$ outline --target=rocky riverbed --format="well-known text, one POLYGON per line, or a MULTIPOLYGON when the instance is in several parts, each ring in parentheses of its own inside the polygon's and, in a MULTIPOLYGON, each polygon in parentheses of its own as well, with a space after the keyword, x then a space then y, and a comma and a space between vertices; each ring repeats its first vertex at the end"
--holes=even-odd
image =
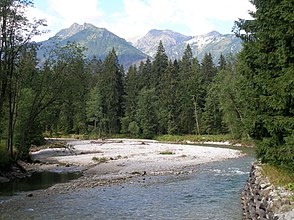
MULTIPOLYGON (((146 211, 155 216, 166 216, 166 206, 170 207, 170 214, 177 214, 180 220, 184 216, 192 216, 199 215, 210 216, 200 210, 206 210, 206 205, 211 208, 211 201, 216 202, 215 207, 219 207, 232 196, 237 208, 239 207, 238 192, 241 188, 247 174, 242 161, 242 169, 235 166, 236 161, 246 159, 240 151, 225 148, 182 144, 169 144, 146 140, 114 140, 106 140, 68 141, 49 148, 44 147, 32 149, 31 155, 35 163, 22 165, 30 172, 42 171, 65 172, 81 172, 83 176, 69 182, 56 184, 48 188, 20 193, 12 197, 0 198, 0 216, 4 219, 16 219, 19 215, 23 219, 43 219, 45 215, 47 219, 71 219, 74 212, 76 219, 84 218, 92 219, 99 218, 105 219, 104 212, 110 213, 115 216, 111 219, 117 219, 120 212, 107 210, 113 206, 117 206, 116 210, 124 204, 124 215, 131 218, 137 215, 146 217, 146 211), (138 215, 137 203, 141 203, 143 212, 138 215), (164 205, 158 209, 158 213, 154 213, 153 209, 157 209, 159 204, 164 205), (176 203, 184 205, 177 208, 176 203), (137 194, 132 194, 134 190, 138 190, 137 194), (127 211, 136 210, 133 214, 127 211), (187 196, 187 190, 192 192, 187 196), (208 198, 203 205, 204 198, 208 198), (163 204, 162 200, 168 198, 163 204), (215 201, 216 197, 220 204, 215 201), (121 195, 124 191, 126 195, 121 195), (186 203, 187 198, 190 202, 186 203)), ((238 219, 239 211, 224 214, 228 219, 238 219)), ((215 212, 211 216, 219 216, 219 211, 215 212)), ((208 219, 202 216, 198 219, 208 219)))
POLYGON ((69 172, 80 171, 84 174, 82 177, 69 183, 58 184, 46 190, 49 191, 66 191, 86 187, 94 187, 109 184, 125 182, 133 178, 156 175, 166 175, 164 174, 178 175, 195 171, 195 165, 238 157, 242 156, 240 151, 231 149, 180 144, 174 144, 160 143, 156 141, 148 140, 114 139, 109 139, 105 140, 49 140, 53 143, 60 143, 47 148, 34 148, 30 154, 34 163, 21 164, 29 173, 34 172, 46 171, 59 172, 69 172))

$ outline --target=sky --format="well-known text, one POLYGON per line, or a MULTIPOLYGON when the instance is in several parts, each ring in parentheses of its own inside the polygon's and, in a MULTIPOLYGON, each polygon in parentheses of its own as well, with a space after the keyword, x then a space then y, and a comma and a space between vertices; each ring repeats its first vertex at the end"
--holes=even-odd
POLYGON ((248 12, 254 10, 254 6, 247 0, 33 0, 34 8, 29 8, 27 14, 29 18, 46 19, 48 33, 34 39, 35 41, 45 40, 53 36, 61 29, 68 28, 74 23, 82 24, 86 23, 90 23, 100 28, 105 28, 117 35, 128 40, 138 37, 144 36, 149 30, 154 29, 164 30, 167 29, 187 35, 192 36, 205 34, 211 31, 215 30, 223 34, 231 33, 234 22, 239 18, 250 19, 248 12))

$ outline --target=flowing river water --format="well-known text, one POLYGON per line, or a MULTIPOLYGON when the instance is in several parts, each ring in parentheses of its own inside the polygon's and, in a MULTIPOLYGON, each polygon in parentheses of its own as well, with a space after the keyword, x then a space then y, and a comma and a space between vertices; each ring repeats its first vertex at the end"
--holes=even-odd
MULTIPOLYGON (((144 176, 126 183, 118 185, 106 186, 80 190, 70 193, 54 195, 48 195, 41 198, 31 198, 27 197, 26 202, 18 206, 15 202, 13 207, 5 207, 5 209, 1 209, 0 219, 100 219, 170 219, 223 220, 242 220, 242 215, 240 201, 240 194, 248 176, 254 157, 250 154, 244 157, 200 165, 196 167, 197 172, 175 176, 144 176)), ((21 192, 11 197, 0 197, 0 207, 9 200, 16 200, 20 197, 26 197, 27 192, 21 192)))

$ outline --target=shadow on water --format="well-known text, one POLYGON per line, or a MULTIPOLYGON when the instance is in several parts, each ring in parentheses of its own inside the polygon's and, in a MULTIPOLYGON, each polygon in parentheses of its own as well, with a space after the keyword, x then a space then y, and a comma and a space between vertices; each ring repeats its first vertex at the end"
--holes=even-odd
POLYGON ((0 183, 0 196, 11 196, 17 193, 18 192, 30 191, 40 189, 44 189, 48 188, 54 184, 67 182, 71 180, 79 178, 82 175, 81 172, 51 172, 45 171, 47 172, 37 172, 33 173, 31 177, 28 177, 21 180, 12 182, 4 183, 0 183))

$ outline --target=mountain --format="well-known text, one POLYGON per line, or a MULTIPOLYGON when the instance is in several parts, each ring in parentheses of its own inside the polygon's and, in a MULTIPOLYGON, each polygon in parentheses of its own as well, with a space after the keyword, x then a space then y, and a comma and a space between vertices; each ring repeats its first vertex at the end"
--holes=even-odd
POLYGON ((178 53, 179 47, 179 45, 183 45, 188 40, 192 39, 192 37, 186 36, 176 32, 174 32, 170 30, 158 30, 154 29, 150 31, 144 36, 144 37, 137 40, 134 44, 135 47, 140 50, 152 57, 154 57, 156 53, 160 40, 161 40, 165 48, 166 52, 170 59, 171 58, 178 58, 180 54, 178 53))
POLYGON ((242 47, 240 39, 231 34, 222 35, 216 31, 213 31, 209 33, 204 35, 194 36, 186 36, 182 34, 168 30, 151 30, 143 37, 134 42, 133 45, 140 50, 153 58, 156 53, 159 42, 161 40, 165 49, 166 53, 170 59, 181 59, 187 45, 188 44, 190 45, 194 55, 201 61, 205 54, 210 52, 212 55, 214 61, 216 64, 221 54, 226 55, 230 53, 235 54, 240 51, 242 47))
POLYGON ((70 28, 60 30, 54 37, 50 38, 46 41, 40 42, 44 48, 41 47, 40 51, 38 51, 38 56, 41 57, 45 54, 45 47, 53 48, 56 44, 60 46, 64 46, 68 42, 76 42, 83 47, 87 49, 85 52, 85 56, 90 59, 94 56, 103 60, 113 48, 114 48, 118 57, 119 63, 125 65, 123 66, 128 66, 134 63, 136 63, 147 58, 147 55, 142 52, 133 46, 124 39, 119 37, 111 32, 104 28, 98 28, 91 24, 87 23, 81 25, 74 23, 70 28))
POLYGON ((88 23, 81 25, 74 23, 70 28, 60 30, 54 37, 39 43, 43 45, 41 46, 38 52, 38 56, 42 62, 42 57, 47 54, 48 49, 52 48, 57 45, 64 46, 68 41, 72 42, 76 42, 86 49, 85 56, 90 59, 94 56, 103 60, 113 48, 114 48, 118 57, 119 63, 125 66, 125 68, 132 64, 137 64, 149 56, 154 58, 160 40, 161 40, 165 48, 166 53, 170 59, 181 59, 187 45, 188 43, 191 47, 194 55, 201 61, 205 54, 211 52, 214 62, 217 63, 221 54, 226 55, 230 53, 235 54, 240 51, 242 47, 240 39, 231 34, 223 35, 215 31, 209 33, 204 35, 194 36, 188 36, 169 30, 158 30, 154 29, 149 31, 144 37, 138 39, 134 42, 130 43, 104 28, 100 28, 88 23))

